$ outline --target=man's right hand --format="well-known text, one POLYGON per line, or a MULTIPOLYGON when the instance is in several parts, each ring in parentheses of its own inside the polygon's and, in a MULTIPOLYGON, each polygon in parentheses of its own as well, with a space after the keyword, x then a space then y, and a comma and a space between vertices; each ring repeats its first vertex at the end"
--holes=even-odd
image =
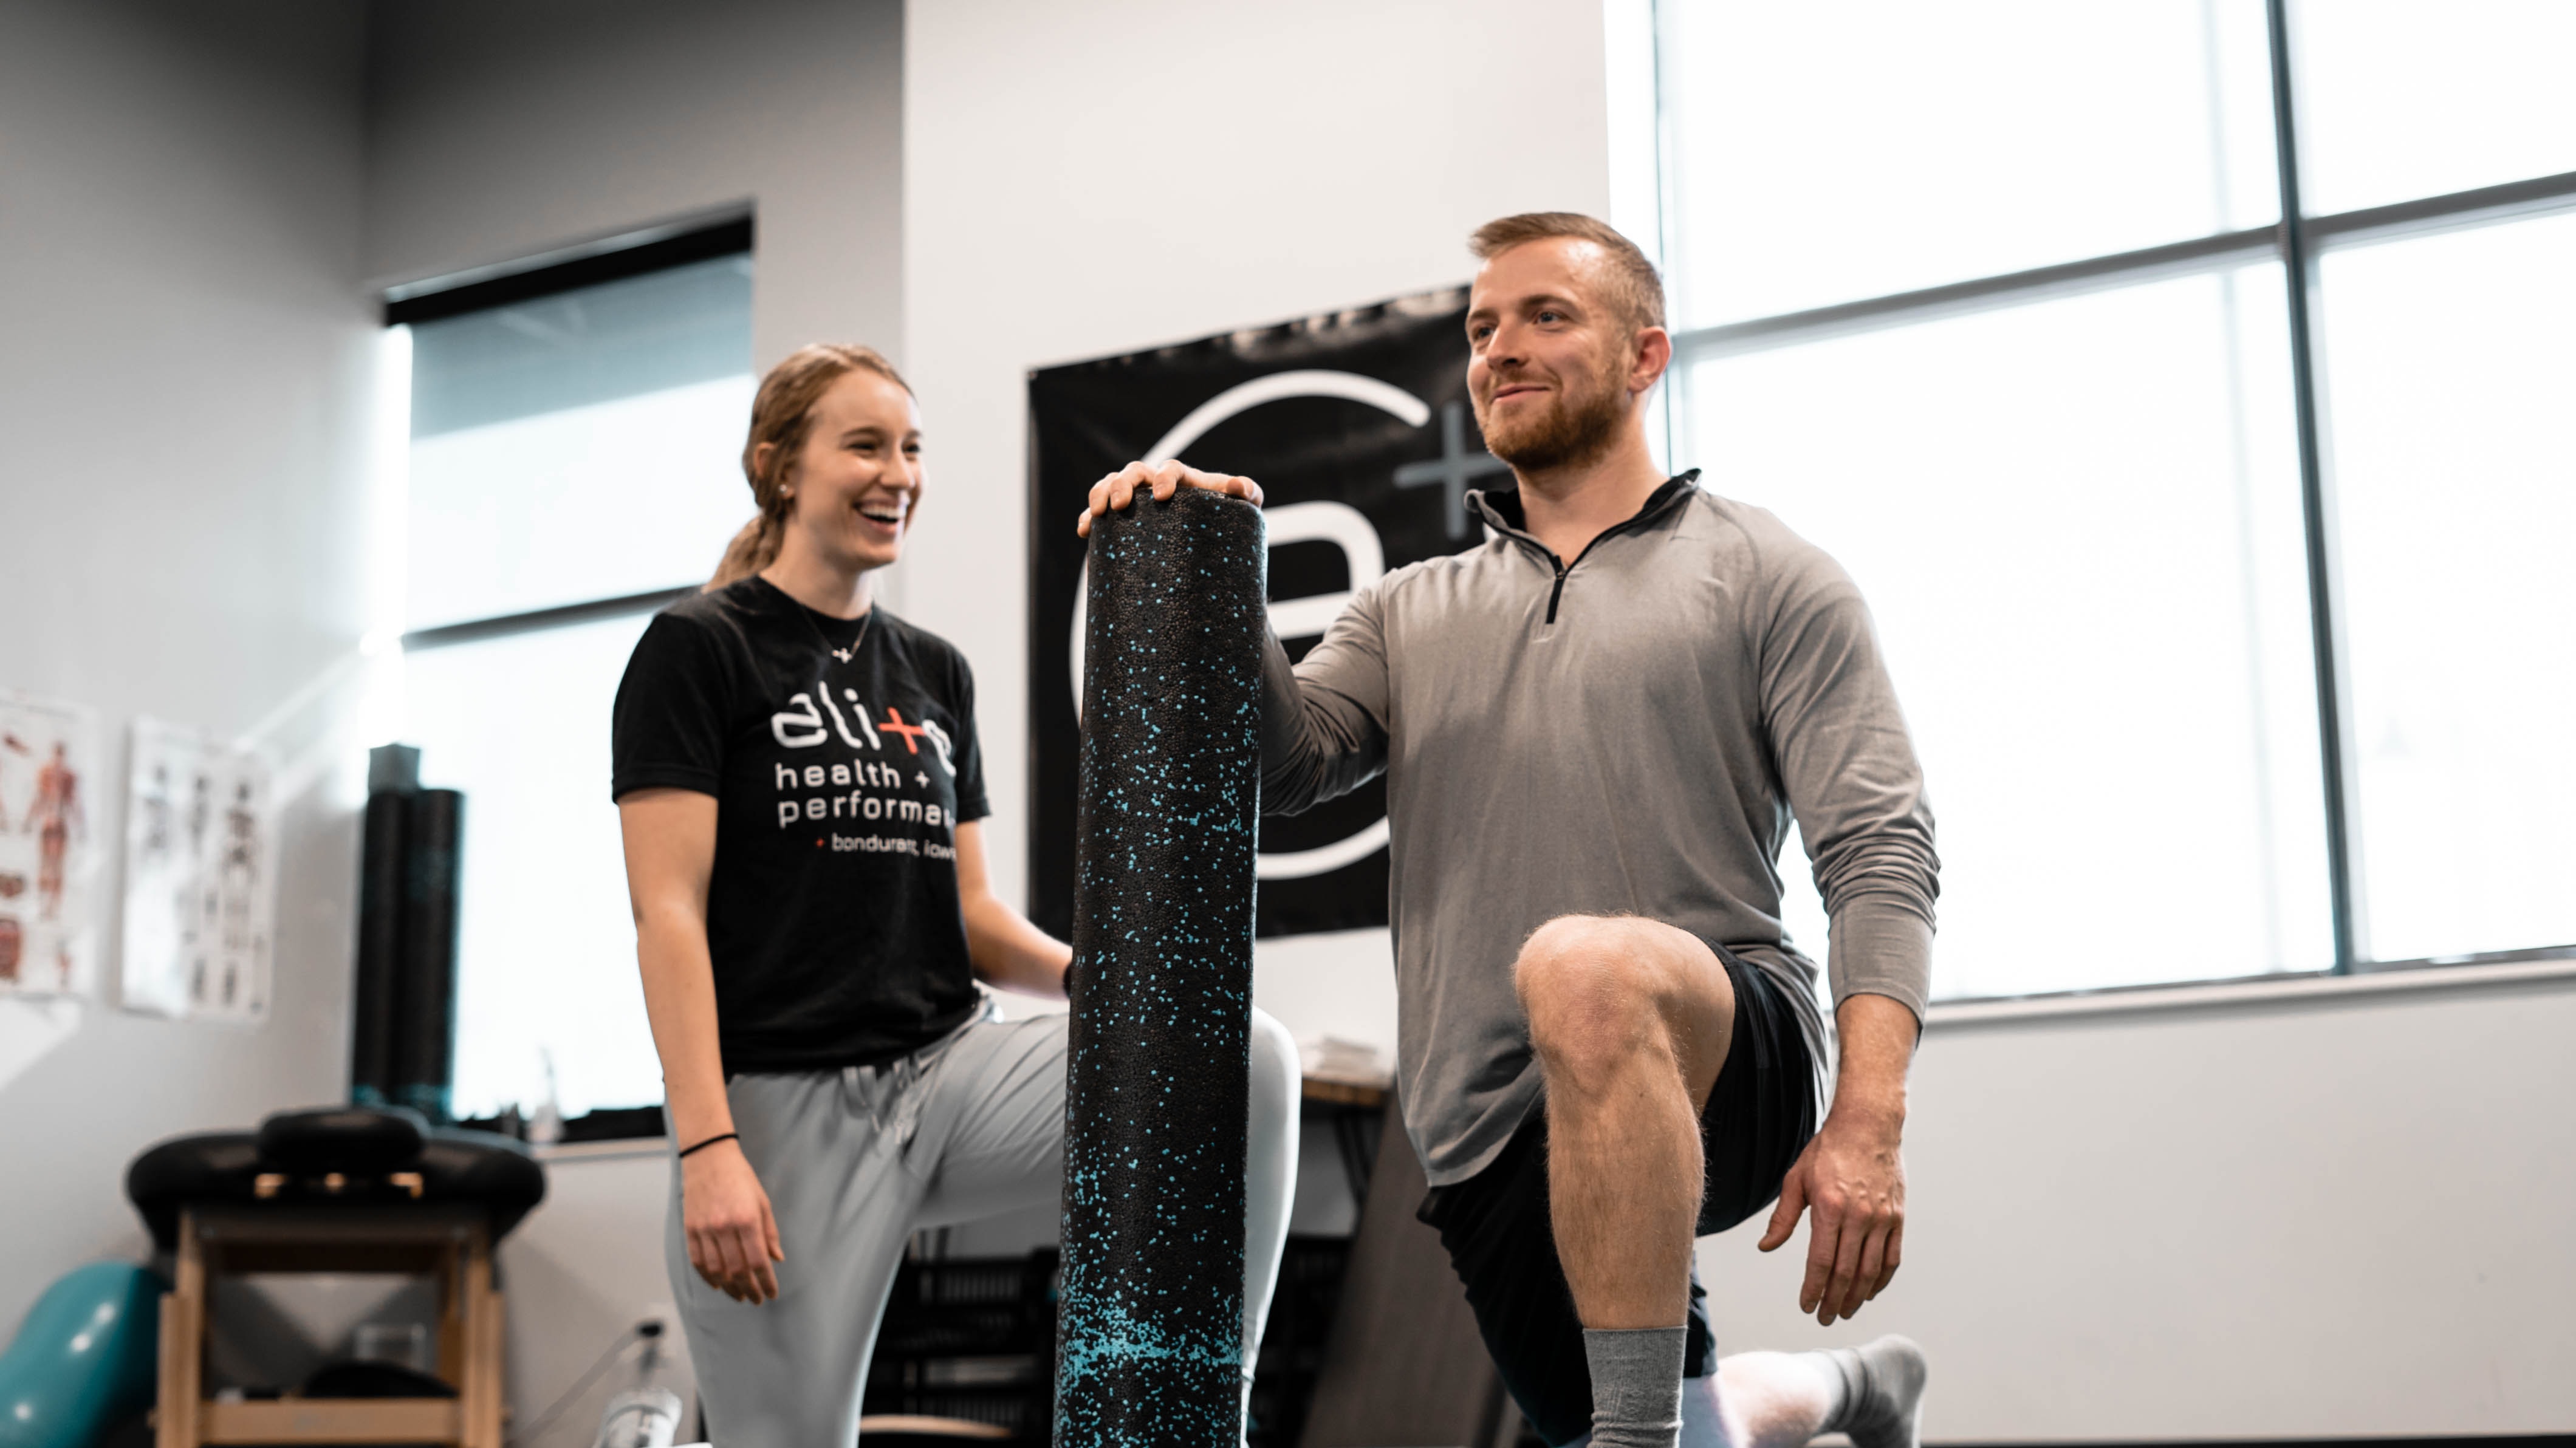
POLYGON ((769 1199, 737 1141, 727 1139, 682 1160, 684 1230, 691 1264, 708 1284, 739 1302, 758 1304, 777 1298, 779 1287, 773 1264, 785 1260, 769 1199))
POLYGON ((1155 463, 1136 462, 1100 480, 1090 491, 1088 504, 1077 524, 1077 536, 1088 537, 1094 519, 1109 511, 1126 509, 1140 490, 1148 491, 1156 502, 1168 501, 1184 485, 1243 499, 1258 507, 1263 501, 1262 489, 1248 477, 1210 473, 1194 469, 1174 460, 1155 463))

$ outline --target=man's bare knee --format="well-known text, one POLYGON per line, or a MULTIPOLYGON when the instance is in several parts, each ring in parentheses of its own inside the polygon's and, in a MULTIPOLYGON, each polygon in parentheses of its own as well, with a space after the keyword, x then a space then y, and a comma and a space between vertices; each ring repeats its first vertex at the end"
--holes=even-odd
POLYGON ((1659 935, 1671 929, 1651 921, 1614 917, 1567 916, 1552 920, 1531 935, 1515 964, 1515 984, 1544 1072, 1559 1085, 1580 1089, 1627 1064, 1641 1053, 1672 1057, 1666 998, 1672 987, 1668 942, 1659 935))

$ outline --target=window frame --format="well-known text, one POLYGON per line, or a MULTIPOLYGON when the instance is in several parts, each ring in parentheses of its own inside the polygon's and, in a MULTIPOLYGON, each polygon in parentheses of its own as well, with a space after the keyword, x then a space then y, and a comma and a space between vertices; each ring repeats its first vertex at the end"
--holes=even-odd
MULTIPOLYGON (((388 288, 382 295, 382 324, 388 329, 461 316, 725 257, 755 255, 753 215, 747 208, 730 208, 505 264, 388 288)), ((699 591, 697 585, 683 585, 466 619, 401 632, 397 645, 403 656, 655 612, 699 591)), ((560 1143, 653 1139, 666 1135, 661 1101, 596 1109, 562 1121, 560 1143)), ((527 1125, 514 1111, 495 1116, 464 1119, 457 1124, 525 1137, 527 1125)))
MULTIPOLYGON (((2370 953, 2354 868, 2357 794, 2332 475, 2326 450, 2325 407, 2315 361, 2320 259, 2325 253, 2576 211, 2576 170, 2333 213, 2309 214, 2302 199, 2294 25, 2289 0, 2264 0, 2272 122, 2281 219, 2272 224, 1779 314, 1673 331, 1667 386, 1683 393, 1663 401, 1662 439, 1668 456, 1678 451, 1688 414, 1687 377, 1698 362, 2195 275, 2222 273, 2269 260, 2283 268, 2321 762, 2333 963, 2327 969, 1943 1000, 1940 1004, 2142 994, 2221 984, 2576 959, 2576 943, 2393 960, 2370 953)), ((1678 256, 1675 139, 1663 98, 1684 92, 1667 37, 1673 7, 1689 0, 1612 0, 1609 44, 1649 44, 1654 96, 1652 195, 1623 196, 1623 222, 1659 263, 1678 256)), ((1624 144, 1641 144, 1640 127, 1622 124, 1614 85, 1612 129, 1624 144)))

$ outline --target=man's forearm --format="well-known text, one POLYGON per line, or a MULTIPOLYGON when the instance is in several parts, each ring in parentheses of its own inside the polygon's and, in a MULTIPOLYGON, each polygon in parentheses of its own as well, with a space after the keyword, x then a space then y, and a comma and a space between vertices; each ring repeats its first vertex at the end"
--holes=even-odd
POLYGON ((1265 637, 1261 698, 1262 812, 1293 815, 1348 792, 1378 773, 1385 764, 1384 732, 1366 710, 1327 686, 1311 686, 1297 674, 1275 633, 1265 637))
POLYGON ((1898 1128, 1905 1119, 1907 1071, 1919 1034, 1919 1023, 1910 1007, 1888 996, 1863 993, 1845 998, 1836 1013, 1840 1051, 1840 1065, 1831 1110, 1831 1117, 1898 1128))
POLYGON ((1300 687, 1276 633, 1265 633, 1261 696, 1262 808, 1265 814, 1295 814, 1324 799, 1325 784, 1322 752, 1311 737, 1304 713, 1300 687))

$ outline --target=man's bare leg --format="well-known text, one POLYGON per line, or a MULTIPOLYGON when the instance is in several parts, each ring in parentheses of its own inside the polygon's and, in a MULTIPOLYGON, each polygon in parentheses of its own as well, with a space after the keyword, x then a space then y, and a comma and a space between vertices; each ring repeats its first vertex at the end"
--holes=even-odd
POLYGON ((1680 1376, 1692 1248, 1704 1177, 1698 1114, 1724 1063, 1736 1007, 1732 985, 1711 947, 1675 927, 1632 917, 1562 917, 1542 927, 1524 944, 1514 976, 1547 1089, 1550 1212, 1557 1250, 1583 1327, 1595 1398, 1594 1442, 1601 1448, 1672 1448, 1680 1431, 1680 1376))

